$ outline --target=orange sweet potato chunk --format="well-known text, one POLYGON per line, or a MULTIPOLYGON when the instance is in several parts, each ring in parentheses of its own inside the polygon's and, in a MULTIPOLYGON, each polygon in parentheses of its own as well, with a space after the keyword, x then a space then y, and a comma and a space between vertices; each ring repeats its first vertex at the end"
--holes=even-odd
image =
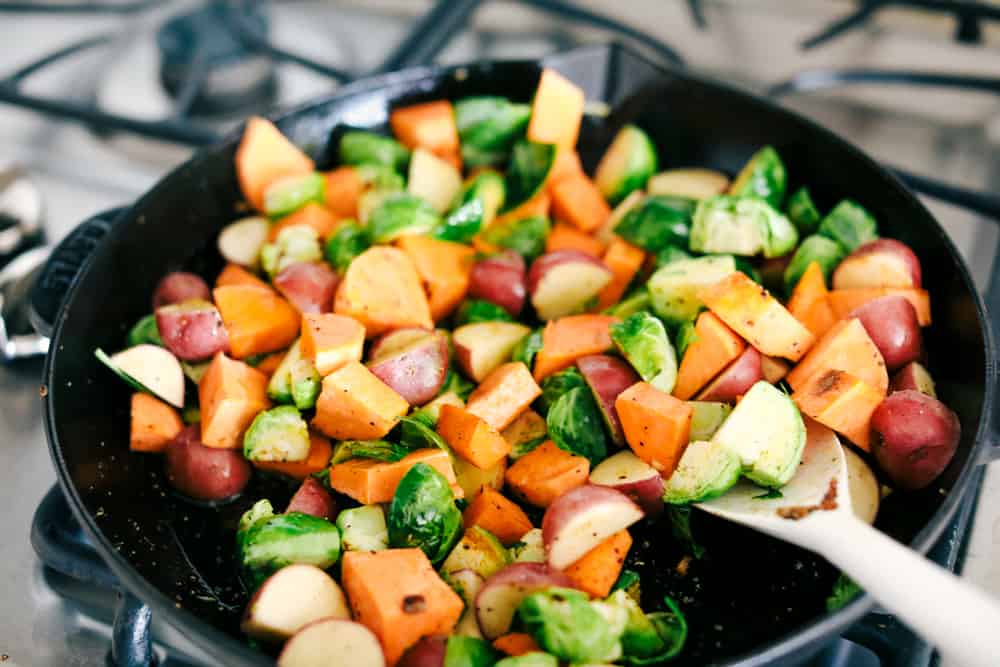
POLYGON ((407 413, 409 406, 406 400, 372 373, 366 366, 355 360, 345 364, 324 378, 321 392, 316 404, 316 414, 313 420, 314 427, 331 438, 369 440, 382 438, 394 427, 398 419, 407 413))
POLYGON ((325 377, 350 361, 358 361, 362 359, 365 336, 365 329, 358 321, 352 318, 331 313, 307 313, 302 316, 300 347, 302 356, 311 361, 320 375, 325 377))
POLYGON ((490 486, 483 486, 480 492, 463 513, 463 523, 466 530, 473 526, 478 526, 490 532, 506 546, 512 545, 533 527, 530 520, 520 507, 490 486))
MULTIPOLYGON (((390 125, 397 140, 410 149, 421 147, 426 149, 442 158, 449 159, 460 154, 460 142, 451 102, 446 100, 438 100, 397 108, 390 113, 390 125)), ((460 160, 457 166, 461 168, 460 160)))
POLYGON ((611 209, 593 181, 583 173, 563 177, 551 186, 553 215, 556 219, 568 222, 583 232, 592 232, 601 226, 611 214, 611 209))
MULTIPOLYGON (((514 208, 496 217, 490 226, 499 226, 530 217, 537 216, 548 217, 551 204, 551 197, 547 191, 543 190, 530 199, 520 204, 514 208)), ((482 249, 475 243, 477 250, 481 252, 496 252, 497 248, 490 246, 485 246, 486 249, 482 249)))
POLYGON ((628 530, 621 530, 603 541, 577 561, 565 569, 565 574, 574 582, 575 587, 588 593, 593 597, 602 599, 608 596, 621 571, 626 557, 633 541, 628 530))
POLYGON ((325 206, 338 220, 358 217, 358 202, 365 188, 365 184, 354 166, 343 166, 325 173, 326 183, 325 206))
POLYGON ((589 462, 586 458, 572 454, 561 449, 551 439, 519 459, 507 470, 506 477, 507 487, 515 494, 526 501, 538 507, 547 507, 557 498, 570 490, 586 483, 590 469, 589 462))
POLYGON ((264 211, 264 193, 269 185, 281 178, 290 176, 307 174, 313 171, 314 163, 309 157, 293 144, 268 120, 256 116, 247 120, 243 135, 235 156, 235 167, 241 190, 247 201, 258 211, 264 211))
POLYGON ((518 632, 502 635, 493 641, 494 648, 509 656, 514 657, 533 652, 542 652, 542 651, 530 634, 518 632))
POLYGON ((243 267, 236 264, 228 263, 216 278, 215 288, 234 285, 255 286, 267 289, 272 289, 270 285, 243 267))
POLYGON ((313 228, 317 233, 320 239, 324 240, 330 236, 340 224, 340 220, 327 208, 315 202, 311 202, 294 212, 280 219, 271 226, 268 237, 270 241, 274 241, 282 230, 295 226, 307 226, 313 228))
POLYGON ((865 451, 870 451, 871 416, 885 395, 847 372, 832 369, 815 375, 793 393, 792 398, 804 414, 844 436, 865 451))
POLYGON ((413 235, 407 235, 398 239, 395 244, 406 253, 426 287, 431 316, 436 322, 448 316, 464 298, 468 290, 471 272, 475 256, 475 250, 464 244, 413 235))
POLYGON ((508 455, 511 449, 510 443, 495 429, 490 426, 486 421, 462 408, 454 405, 445 405, 441 407, 437 428, 439 434, 458 455, 478 468, 486 470, 494 466, 508 455))
POLYGON ((369 338, 397 328, 412 327, 432 329, 433 325, 430 308, 419 275, 407 254, 397 248, 377 246, 367 250, 352 261, 337 289, 334 304, 334 312, 351 317, 362 323, 369 338))
POLYGON ((788 303, 788 311, 816 336, 820 337, 836 323, 836 318, 827 298, 828 292, 822 270, 818 262, 811 262, 795 287, 788 303))
POLYGON ((332 445, 327 438, 314 434, 310 434, 310 449, 306 459, 302 461, 293 462, 263 461, 250 461, 256 468, 267 471, 280 473, 300 480, 326 469, 332 457, 332 445))
POLYGON ((464 602, 438 575, 421 549, 392 549, 374 552, 349 551, 344 554, 342 564, 342 582, 356 620, 372 630, 381 643, 388 667, 394 666, 409 647, 425 636, 439 634, 447 635, 452 632, 464 609, 464 602))
POLYGON ((593 354, 600 354, 611 348, 610 325, 617 322, 618 318, 606 315, 588 314, 564 317, 548 322, 543 332, 543 344, 534 361, 534 378, 539 382, 546 377, 571 365, 580 357, 593 354))
POLYGON ((677 379, 673 394, 683 400, 689 400, 718 374, 742 354, 746 346, 745 342, 715 315, 710 312, 704 312, 699 315, 695 325, 696 338, 687 348, 679 366, 677 379))
POLYGON ((659 390, 644 382, 639 382, 622 392, 616 400, 615 404, 628 444, 634 453, 659 471, 663 477, 669 477, 675 469, 688 444, 693 409, 688 403, 659 390))
POLYGON ((850 289, 832 290, 827 297, 836 318, 845 318, 852 311, 862 305, 883 296, 894 295, 904 296, 914 307, 921 327, 929 326, 932 322, 931 307, 929 294, 926 290, 911 288, 854 288, 850 289))
POLYGON ((389 462, 363 458, 353 459, 330 466, 329 483, 331 488, 364 504, 390 502, 400 481, 409 469, 418 463, 425 463, 433 467, 449 481, 457 499, 464 496, 461 487, 457 486, 455 473, 448 453, 442 449, 417 449, 399 461, 389 462))
POLYGON ((642 267, 646 256, 645 251, 616 236, 608 246, 603 257, 603 262, 613 272, 613 280, 600 292, 597 310, 603 310, 619 302, 624 295, 626 290, 642 267))
POLYGON ((219 311, 228 334, 232 356, 241 359, 254 355, 280 350, 289 346, 299 334, 300 316, 297 310, 273 290, 249 285, 229 285, 216 288, 213 292, 214 301, 219 311))
POLYGON ((853 318, 838 323, 826 333, 799 364, 788 374, 786 379, 792 388, 797 390, 808 382, 812 376, 831 370, 844 371, 861 380, 885 397, 888 386, 888 374, 881 354, 859 320, 853 318))
POLYGON ((130 450, 142 452, 162 452, 184 427, 183 422, 173 407, 146 393, 134 393, 131 400, 130 450))
POLYGON ((552 252, 569 249, 578 250, 599 259, 604 252, 604 244, 596 238, 565 222, 557 222, 546 239, 546 252, 552 252))
POLYGON ((234 449, 241 447, 243 434, 258 413, 271 406, 266 393, 268 379, 266 375, 240 361, 231 359, 223 353, 217 353, 199 384, 198 392, 201 415, 201 441, 205 446, 234 449))
POLYGON ((482 419, 493 428, 499 431, 504 429, 514 421, 541 393, 541 389, 535 381, 526 365, 521 362, 512 362, 502 365, 489 374, 477 388, 468 397, 466 411, 482 419))

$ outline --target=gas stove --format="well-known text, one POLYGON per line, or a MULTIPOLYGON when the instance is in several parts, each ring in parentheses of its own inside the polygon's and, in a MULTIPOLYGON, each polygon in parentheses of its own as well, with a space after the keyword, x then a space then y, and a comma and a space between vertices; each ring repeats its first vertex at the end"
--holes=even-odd
MULTIPOLYGON (((936 0, 800 0, 792 5, 785 0, 636 0, 626 3, 556 0, 415 2, 407 0, 256 2, 251 1, 49 0, 0 2, 0 245, 0 286, 6 329, 0 329, 0 352, 6 357, 45 351, 16 307, 25 290, 21 279, 45 255, 45 246, 23 255, 25 249, 61 239, 82 220, 131 201, 196 148, 233 129, 246 115, 318 97, 359 76, 423 63, 534 57, 594 41, 621 40, 668 64, 681 64, 776 98, 848 137, 898 170, 914 188, 939 198, 925 200, 967 258, 978 285, 1000 314, 1000 270, 994 269, 1000 203, 990 195, 1000 174, 1000 48, 1000 8, 983 3, 936 0)), ((28 666, 107 664, 109 655, 120 664, 215 665, 176 630, 156 620, 130 597, 123 597, 88 548, 57 491, 41 425, 41 404, 37 396, 41 365, 37 357, 0 365, 0 482, 8 508, 1 522, 9 538, 0 542, 0 614, 0 663, 28 666)), ((998 593, 1000 582, 992 567, 1000 540, 990 533, 1000 513, 989 500, 1000 493, 1000 473, 987 469, 981 501, 972 493, 933 553, 934 559, 998 593)), ((875 612, 809 664, 818 666, 936 665, 932 649, 886 615, 875 612)))

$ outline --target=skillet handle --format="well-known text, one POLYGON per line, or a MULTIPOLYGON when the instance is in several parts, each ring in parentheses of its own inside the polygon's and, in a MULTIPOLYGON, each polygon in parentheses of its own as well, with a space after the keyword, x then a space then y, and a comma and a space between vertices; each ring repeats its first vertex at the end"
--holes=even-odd
POLYGON ((125 209, 115 208, 100 213, 86 220, 70 232, 54 249, 40 271, 31 290, 29 301, 29 317, 32 325, 42 337, 50 337, 62 308, 64 298, 94 251, 125 209))

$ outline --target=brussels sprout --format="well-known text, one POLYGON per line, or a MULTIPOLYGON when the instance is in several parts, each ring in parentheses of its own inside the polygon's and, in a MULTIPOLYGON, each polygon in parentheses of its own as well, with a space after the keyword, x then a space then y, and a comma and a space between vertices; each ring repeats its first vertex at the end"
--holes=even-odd
POLYGON ((536 143, 526 140, 520 140, 514 145, 506 178, 506 197, 505 208, 509 210, 530 199, 543 187, 554 163, 557 147, 553 144, 536 143))
POLYGON ((786 191, 787 183, 786 170, 780 157, 774 148, 766 145, 753 155, 734 180, 729 190, 728 194, 739 196, 755 196, 765 200, 773 207, 780 209, 786 191))
POLYGON ((521 339, 515 346, 512 352, 512 361, 524 363, 529 369, 533 369, 533 361, 537 353, 542 347, 542 329, 536 329, 530 334, 521 339))
POLYGON ((850 602, 858 595, 863 592, 859 585, 847 576, 841 573, 835 582, 831 595, 827 597, 826 606, 828 612, 836 611, 850 602))
POLYGON ((705 549, 694 538, 691 528, 690 522, 692 511, 689 506, 675 506, 667 505, 667 514, 671 524, 671 532, 674 539, 681 545, 684 550, 696 559, 700 559, 704 555, 705 549))
POLYGON ((690 441, 707 440, 711 438, 731 412, 732 408, 729 404, 720 402, 694 401, 687 401, 692 409, 692 416, 689 437, 690 441))
POLYGON ((802 186, 790 196, 786 205, 786 213, 799 232, 803 236, 815 233, 822 217, 814 203, 807 187, 802 186))
POLYGON ((621 301, 609 307, 603 311, 604 314, 622 318, 628 317, 638 312, 648 310, 651 304, 650 294, 644 285, 626 297, 621 301))
POLYGON ((674 602, 668 597, 663 600, 670 611, 644 614, 638 603, 623 591, 617 591, 602 602, 591 603, 600 608, 604 608, 606 614, 617 612, 624 617, 624 627, 620 640, 622 651, 621 661, 630 665, 645 665, 660 664, 678 654, 686 643, 687 629, 686 621, 674 602))
POLYGON ((455 313, 453 323, 456 328, 466 324, 491 321, 500 321, 511 322, 515 321, 506 309, 489 301, 473 299, 464 301, 455 313))
POLYGON ((510 555, 514 562, 535 562, 542 563, 546 562, 546 555, 543 542, 542 530, 539 528, 533 528, 523 535, 518 542, 514 543, 509 549, 510 555))
POLYGON ((579 590, 564 588, 551 588, 529 594, 518 604, 517 615, 527 631, 544 650, 562 660, 577 664, 611 662, 620 658, 622 654, 620 640, 624 627, 615 627, 597 607, 589 602, 587 594, 579 590))
POLYGON ((310 441, 307 424, 297 409, 291 406, 280 406, 259 413, 244 434, 243 454, 248 460, 265 462, 302 461, 309 457, 310 441))
POLYGON ((514 657, 506 657, 495 663, 494 667, 559 667, 559 662, 557 658, 546 653, 536 651, 524 654, 514 657))
POLYGON ((762 251, 766 257, 775 257, 785 254, 793 248, 798 239, 797 233, 791 222, 763 200, 753 197, 737 197, 721 195, 700 201, 695 212, 691 229, 690 244, 691 250, 704 253, 725 253, 737 255, 752 256, 762 251))
POLYGON ((403 176, 390 167, 378 164, 360 164, 355 169, 357 174, 367 188, 388 192, 401 191, 405 189, 405 180, 403 176))
POLYGON ((318 233, 314 228, 308 225, 295 225, 281 229, 275 241, 264 244, 261 249, 261 266, 272 279, 285 268, 293 264, 301 262, 311 262, 320 260, 323 256, 320 247, 318 233))
POLYGON ((322 380, 311 361, 302 357, 300 347, 300 342, 298 338, 289 348, 279 365, 270 378, 267 389, 269 398, 278 403, 293 404, 301 410, 312 409, 320 392, 322 380))
POLYGON ((765 241, 763 254, 767 258, 783 257, 794 249, 799 240, 799 236, 797 230, 790 220, 775 209, 769 207, 767 220, 768 226, 768 234, 765 241))
POLYGON ((668 394, 672 392, 676 381, 677 371, 677 359, 675 351, 660 320, 647 312, 642 311, 632 315, 610 327, 611 337, 616 347, 644 380, 656 388, 668 394))
POLYGON ((695 322, 693 319, 684 322, 678 328, 675 340, 678 359, 683 359, 685 353, 690 344, 699 339, 695 327, 695 322))
POLYGON ((877 223, 872 215, 859 204, 851 200, 843 200, 821 220, 818 230, 819 234, 838 242, 848 254, 852 252, 860 246, 878 238, 877 223))
POLYGON ((485 580, 508 565, 511 561, 509 553, 493 534, 486 530, 477 526, 470 526, 442 564, 441 571, 445 574, 465 569, 472 570, 485 580))
POLYGON ((436 229, 441 223, 441 219, 437 212, 427 201, 415 195, 404 193, 396 193, 383 200, 372 210, 368 224, 370 235, 375 243, 387 243, 401 236, 426 234, 436 229))
POLYGON ((366 228, 353 221, 349 221, 340 225, 337 229, 328 239, 325 245, 325 258, 334 268, 341 272, 345 271, 353 259, 369 248, 372 242, 369 232, 366 228))
POLYGON ((633 191, 643 188, 651 175, 655 173, 658 167, 658 159, 655 147, 646 132, 631 124, 624 126, 617 134, 598 165, 595 173, 594 182, 607 200, 614 204, 619 202, 633 191))
POLYGON ((785 288, 789 295, 812 262, 818 262, 828 282, 835 268, 845 256, 844 250, 839 243, 824 236, 812 235, 803 240, 785 270, 783 278, 785 288))
POLYGON ((481 200, 483 207, 483 216, 482 227, 485 228, 490 226, 498 212, 503 207, 506 197, 506 186, 503 176, 494 170, 483 170, 468 180, 463 187, 458 204, 465 204, 475 199, 481 200))
POLYGON ((553 374, 545 378, 541 384, 542 393, 537 400, 536 407, 541 414, 545 415, 562 395, 572 389, 579 387, 587 387, 582 375, 575 365, 564 370, 553 374))
POLYGON ((309 564, 325 569, 336 563, 340 555, 340 532, 335 525, 324 519, 297 512, 275 515, 269 502, 261 501, 242 516, 237 536, 238 550, 245 577, 250 588, 256 588, 271 574, 284 566, 296 563, 309 564))
POLYGON ((675 261, 657 270, 650 279, 647 285, 651 298, 654 313, 663 319, 668 326, 677 326, 696 317, 704 305, 697 295, 702 289, 718 282, 736 270, 735 262, 732 256, 721 255, 675 261))
POLYGON ((389 462, 399 461, 410 453, 410 449, 404 445, 382 440, 347 440, 336 443, 330 464, 335 465, 354 458, 366 458, 389 462))
POLYGON ((157 326, 155 314, 150 314, 140 319, 130 330, 127 335, 127 347, 132 347, 142 344, 151 344, 163 347, 164 345, 157 326))
POLYGON ((325 196, 326 179, 319 173, 314 172, 304 175, 297 175, 281 178, 269 185, 264 192, 265 214, 272 219, 285 216, 312 202, 323 204, 325 196))
POLYGON ((384 512, 380 504, 372 504, 343 510, 337 515, 336 524, 341 533, 343 548, 348 551, 376 551, 388 549, 388 535, 384 512))
POLYGON ((511 249, 522 255, 528 263, 545 252, 545 243, 550 231, 551 225, 547 218, 540 216, 533 216, 506 224, 494 226, 487 229, 482 233, 483 240, 490 244, 503 248, 511 249))
POLYGON ((454 501, 454 496, 447 479, 433 467, 424 463, 417 463, 406 474, 398 484, 391 503, 388 516, 389 543, 392 548, 420 547, 434 564, 446 557, 459 537, 462 526, 462 516, 454 501))
POLYGON ((491 96, 465 98, 455 103, 454 107, 456 123, 461 143, 461 150, 464 165, 469 168, 503 164, 506 160, 515 141, 522 136, 530 118, 531 110, 529 105, 511 103, 507 98, 491 96))
POLYGON ((646 250, 655 253, 668 245, 688 246, 691 222, 696 206, 696 202, 684 198, 668 196, 648 196, 629 211, 614 228, 614 232, 625 240, 646 250))
POLYGON ((428 415, 424 414, 420 416, 415 415, 399 418, 398 430, 400 443, 409 449, 439 448, 451 454, 451 450, 445 441, 433 428, 434 424, 427 424, 428 415))
POLYGON ((760 271, 758 271, 748 259, 744 257, 733 257, 736 268, 736 270, 742 272, 758 284, 762 284, 762 277, 760 271))
POLYGON ((479 198, 475 198, 462 204, 450 213, 434 231, 435 238, 463 243, 468 242, 477 234, 483 225, 485 215, 483 201, 479 198))
POLYGON ((640 575, 635 571, 627 568, 622 570, 617 580, 612 588, 612 592, 623 591, 637 603, 641 602, 641 582, 640 575))
POLYGON ((359 130, 352 130, 344 133, 341 138, 339 146, 339 154, 340 162, 347 164, 370 164, 387 166, 399 172, 403 171, 409 159, 410 151, 398 142, 388 137, 370 132, 359 130))
POLYGON ((442 667, 494 667, 499 655, 489 643, 476 637, 459 635, 448 636, 442 667))
POLYGON ((676 246, 671 245, 667 245, 660 250, 656 255, 656 269, 676 261, 693 258, 691 254, 685 250, 676 246))
POLYGON ((703 501, 719 497, 735 485, 739 478, 741 470, 740 458, 717 442, 703 441, 692 441, 686 448, 677 468, 666 482, 663 498, 665 502, 672 504, 684 504, 703 501))
POLYGON ((560 448, 575 454, 589 458, 592 467, 607 457, 607 446, 602 414, 590 390, 586 387, 576 387, 566 392, 556 400, 549 410, 546 419, 547 429, 552 440, 560 448))

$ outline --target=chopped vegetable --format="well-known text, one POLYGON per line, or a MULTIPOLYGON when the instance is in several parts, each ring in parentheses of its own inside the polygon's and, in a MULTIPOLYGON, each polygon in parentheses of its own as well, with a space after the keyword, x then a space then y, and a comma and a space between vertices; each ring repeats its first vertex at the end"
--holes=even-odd
POLYGON ((590 468, 588 459, 572 454, 560 448, 550 439, 519 459, 507 470, 506 483, 515 495, 538 507, 546 507, 566 492, 587 482, 590 468))
POLYGON ((386 243, 405 235, 425 235, 441 224, 440 216, 426 200, 413 194, 400 193, 392 195, 382 200, 371 212, 368 224, 368 229, 374 243, 386 243))
POLYGON ((845 256, 842 247, 835 241, 819 235, 813 235, 805 238, 795 252, 783 275, 784 284, 786 292, 790 293, 811 264, 816 263, 820 266, 824 279, 829 280, 835 268, 845 256))
POLYGON ((679 398, 686 400, 693 397, 719 373, 742 354, 746 346, 745 342, 713 313, 706 312, 699 315, 693 330, 693 336, 685 345, 673 393, 679 398))
POLYGON ((505 164, 513 143, 524 133, 530 119, 531 109, 528 105, 511 103, 507 98, 485 96, 465 98, 455 104, 455 120, 461 142, 461 150, 463 161, 467 167, 472 168, 505 164))
POLYGON ((617 348, 644 380, 660 391, 668 393, 673 391, 677 378, 677 357, 662 322, 647 312, 641 311, 611 326, 611 337, 617 348))
POLYGON ((865 451, 870 451, 871 417, 885 397, 885 393, 847 372, 835 368, 813 374, 795 390, 791 398, 803 413, 832 430, 836 431, 865 451))
POLYGON ((358 130, 350 130, 341 136, 339 144, 339 152, 340 162, 345 164, 362 165, 366 164, 381 165, 391 168, 401 173, 410 156, 408 150, 398 142, 387 137, 370 132, 358 130))
POLYGON ((413 160, 417 160, 417 151, 423 149, 453 163, 457 162, 456 167, 461 167, 461 161, 459 155, 460 141, 452 104, 446 100, 437 100, 394 109, 390 115, 390 125, 393 133, 401 143, 414 151, 413 160))
POLYGON ((315 228, 308 225, 296 225, 283 228, 277 235, 275 241, 263 244, 260 253, 261 265, 265 272, 272 278, 286 268, 296 263, 317 261, 323 257, 319 244, 319 235, 315 228))
POLYGON ((456 327, 472 323, 493 321, 514 322, 513 318, 506 309, 489 301, 477 299, 463 301, 455 314, 453 322, 456 327))
POLYGON ((501 430, 509 425, 541 395, 542 391, 535 381, 527 367, 523 363, 511 362, 496 368, 468 397, 466 409, 471 414, 481 418, 494 429, 501 430))
POLYGON ((786 213, 801 235, 805 236, 816 232, 822 217, 813 201, 809 190, 806 186, 802 186, 789 196, 786 206, 786 213))
POLYGON ((483 419, 462 408, 446 404, 441 409, 437 427, 437 431, 458 455, 481 469, 488 469, 495 465, 509 453, 511 446, 503 436, 483 419))
POLYGON ((454 504, 455 499, 448 480, 432 466, 422 462, 413 465, 400 481, 395 491, 388 513, 387 522, 390 548, 420 547, 433 563, 443 560, 459 538, 462 525, 462 514, 454 504))
POLYGON ((573 589, 552 588, 532 593, 523 599, 518 607, 517 614, 526 629, 544 650, 560 659, 573 663, 587 663, 612 662, 621 657, 620 639, 624 629, 624 617, 621 623, 612 623, 589 602, 587 593, 573 589))
POLYGON ((859 204, 851 200, 843 200, 828 213, 819 224, 818 233, 839 243, 846 253, 852 252, 862 245, 877 238, 877 223, 870 213, 859 204))
POLYGON ((556 401, 567 392, 578 387, 587 387, 582 375, 577 367, 573 366, 545 378, 540 385, 541 393, 536 407, 543 415, 547 414, 556 401))
POLYGON ((683 504, 708 500, 720 496, 730 489, 738 481, 741 471, 741 461, 737 455, 717 441, 691 441, 686 449, 677 468, 667 481, 664 494, 665 502, 673 504, 683 504))
MULTIPOLYGON (((422 148, 416 148, 410 162, 407 183, 407 191, 439 214, 445 213, 461 190, 462 184, 461 174, 454 165, 422 148)), ((416 225, 410 225, 409 230, 416 230, 416 225)))
POLYGON ((354 259, 370 247, 371 241, 368 229, 353 221, 347 221, 339 227, 327 240, 324 250, 325 259, 340 272, 344 272, 354 259))
POLYGON ((134 393, 131 400, 129 450, 141 452, 162 452, 173 439, 183 430, 184 424, 174 408, 153 396, 143 393, 134 393))
POLYGON ((600 292, 597 308, 602 310, 613 307, 621 301, 622 297, 641 269, 646 259, 646 253, 641 249, 620 238, 615 238, 609 245, 602 258, 603 263, 613 272, 613 280, 600 292))
POLYGON ((542 335, 542 347, 535 356, 533 373, 537 382, 550 375, 573 364, 577 358, 592 354, 600 354, 611 348, 610 326, 619 320, 614 317, 603 315, 574 315, 553 320, 547 323, 542 335))
POLYGON ((639 382, 618 396, 615 404, 629 446, 638 457, 660 471, 662 476, 667 477, 675 470, 688 443, 692 413, 692 408, 686 403, 643 382, 639 382))
POLYGON ((276 351, 288 347, 298 335, 300 326, 300 313, 272 290, 246 285, 233 285, 214 288, 213 297, 227 331, 232 356, 240 360, 253 355, 276 351))
POLYGON ((323 204, 325 197, 325 180, 323 176, 315 171, 307 174, 286 176, 276 180, 269 185, 264 192, 264 210, 269 218, 280 218, 296 211, 311 202, 323 204))
POLYGON ((388 548, 388 533, 384 513, 381 505, 373 504, 342 510, 337 517, 336 524, 341 533, 343 548, 347 551, 367 551, 371 552, 384 550, 388 548))
POLYGON ((658 168, 658 160, 655 147, 646 133, 634 125, 629 124, 624 126, 617 134, 598 164, 595 174, 595 182, 603 196, 613 204, 619 202, 632 192, 644 188, 647 181, 658 168))
POLYGON ((689 320, 693 320, 704 306, 700 296, 702 289, 717 283, 736 270, 735 263, 731 256, 712 256, 685 260, 674 261, 657 270, 647 284, 654 313, 663 319, 668 326, 678 326, 689 320))
POLYGON ((510 210, 518 205, 532 200, 545 184, 555 160, 556 146, 551 143, 538 143, 533 141, 521 140, 514 145, 509 168, 506 178, 506 209, 510 210))
POLYGON ((547 218, 540 216, 527 217, 505 224, 496 223, 485 231, 482 235, 483 240, 500 248, 506 248, 514 250, 520 254, 529 262, 543 253, 546 247, 546 239, 550 232, 550 224, 547 218))
POLYGON ((126 343, 128 347, 133 347, 144 344, 156 345, 161 347, 165 346, 158 330, 155 313, 145 316, 136 323, 129 332, 127 336, 126 343))
POLYGON ((553 217, 569 222, 578 229, 585 232, 592 232, 602 225, 612 212, 598 188, 584 173, 578 173, 561 179, 551 186, 553 217))
POLYGON ((614 229, 614 233, 629 242, 650 252, 656 253, 668 245, 688 246, 692 217, 695 211, 695 203, 690 200, 676 197, 660 196, 648 196, 630 210, 621 220, 614 229))
POLYGON ((307 174, 314 170, 314 165, 311 159, 293 144, 268 120, 255 116, 247 120, 243 135, 235 156, 236 174, 244 197, 257 211, 265 210, 264 193, 268 186, 282 177, 307 174))
POLYGON ((384 437, 395 425, 398 418, 406 414, 410 405, 401 396, 384 383, 362 364, 353 360, 324 378, 321 392, 316 404, 316 414, 312 425, 333 439, 378 439, 384 437))
POLYGON ((512 460, 517 460, 545 441, 547 434, 547 426, 543 417, 533 410, 527 409, 518 418, 502 431, 502 435, 511 443, 512 448, 508 457, 512 460))
POLYGON ((888 376, 883 358, 860 321, 856 319, 840 321, 826 333, 786 378, 790 386, 797 390, 813 377, 831 370, 844 371, 863 381, 884 396, 888 387, 888 376))
POLYGON ((603 598, 608 595, 619 576, 627 554, 632 544, 632 538, 627 530, 621 530, 605 540, 565 570, 566 575, 573 581, 576 587, 596 598, 603 598))
POLYGON ((340 555, 340 533, 336 526, 324 519, 297 512, 275 515, 270 513, 270 504, 265 508, 260 508, 256 505, 241 517, 241 528, 237 535, 241 563, 247 580, 251 588, 255 588, 271 574, 285 566, 294 563, 310 564, 325 569, 336 563, 340 555))
POLYGON ((201 442, 207 446, 234 449, 240 447, 244 432, 259 413, 271 406, 266 395, 267 376, 240 361, 230 359, 220 352, 213 360, 200 383, 198 391, 201 414, 201 442))
POLYGON ((521 339, 515 347, 512 353, 512 361, 524 363, 529 369, 533 367, 534 358, 542 346, 542 330, 538 329, 521 339))
POLYGON ((798 233, 787 219, 765 201, 752 197, 736 197, 720 195, 700 202, 694 214, 689 241, 691 251, 706 253, 724 253, 737 255, 752 256, 762 252, 767 257, 777 257, 792 251, 798 240, 798 233))
POLYGON ((478 199, 481 203, 483 214, 481 225, 483 229, 490 227, 506 201, 506 186, 503 176, 494 170, 482 170, 467 180, 460 195, 459 205, 451 215, 457 215, 458 211, 466 205, 478 199))
POLYGON ((483 199, 477 197, 460 205, 449 213, 435 230, 433 235, 438 239, 463 243, 470 242, 487 222, 487 217, 483 199))
POLYGON ((562 394, 549 409, 546 420, 549 436, 556 445, 571 453, 583 456, 590 460, 591 465, 595 465, 607 456, 607 444, 600 410, 590 390, 585 387, 577 387, 562 394))
POLYGON ((325 205, 334 217, 338 219, 347 219, 356 218, 358 214, 358 202, 367 184, 361 169, 349 165, 339 167, 325 173, 326 185, 326 198, 325 205))
POLYGON ((820 263, 813 261, 809 266, 795 287, 787 306, 790 313, 816 336, 821 337, 836 323, 836 319, 827 297, 828 292, 820 263))
POLYGON ((549 143, 573 149, 576 145, 583 116, 585 96, 580 88, 554 70, 547 68, 542 72, 534 98, 527 133, 528 140, 549 143))
MULTIPOLYGON (((369 458, 358 458, 335 464, 330 467, 328 481, 331 488, 363 504, 382 503, 390 502, 401 479, 416 463, 424 463, 438 470, 450 483, 455 484, 455 475, 448 452, 436 448, 416 450, 397 461, 381 461, 369 458)), ((457 488, 460 492, 461 488, 456 485, 453 490, 457 488)))
POLYGON ((433 323, 428 302, 419 276, 413 263, 403 251, 395 248, 377 246, 365 251, 351 262, 338 289, 334 304, 334 312, 355 318, 364 326, 368 337, 372 337, 392 329, 408 327, 433 329, 433 323))
POLYGON ((117 353, 109 358, 101 349, 95 350, 95 357, 134 389, 151 394, 178 408, 184 406, 184 372, 177 358, 167 350, 159 346, 148 344, 142 344, 117 353))
POLYGON ((478 526, 488 531, 505 545, 513 545, 532 529, 531 521, 520 507, 493 488, 485 486, 463 513, 463 520, 466 530, 478 526))
POLYGON ((462 537, 455 545, 441 566, 441 572, 445 575, 463 570, 472 570, 484 579, 488 578, 505 567, 510 563, 510 557, 507 551, 498 539, 489 531, 477 525, 473 525, 467 528, 462 537))
POLYGON ((730 184, 730 179, 723 173, 709 169, 699 168, 670 169, 650 177, 647 183, 647 190, 650 195, 666 195, 701 200, 725 193, 730 184))
POLYGON ((720 402, 700 401, 689 401, 688 403, 692 408, 692 419, 690 431, 690 441, 708 440, 711 438, 728 416, 732 409, 729 404, 720 402))
POLYGON ((784 165, 780 157, 773 147, 765 146, 754 154, 736 177, 729 189, 728 194, 739 196, 755 196, 765 200, 773 207, 780 209, 787 188, 787 177, 784 165))
POLYGON ((432 319, 437 321, 446 317, 457 307, 468 291, 474 256, 473 249, 460 243, 418 236, 405 236, 397 240, 397 245, 410 259, 418 275, 426 286, 428 301, 432 319))
POLYGON ((571 224, 564 222, 557 222, 553 227, 545 242, 545 252, 550 253, 562 250, 577 250, 597 258, 601 257, 605 250, 604 245, 601 241, 571 224))
POLYGON ((280 406, 259 413, 246 431, 243 441, 243 451, 246 458, 253 461, 292 462, 304 461, 309 455, 310 443, 307 424, 295 407, 289 406, 280 406))
POLYGON ((330 461, 333 454, 333 450, 329 440, 316 434, 310 434, 310 447, 308 455, 305 460, 293 462, 265 462, 255 461, 254 466, 259 469, 283 474, 296 479, 302 480, 312 475, 323 472, 330 465, 330 461))
POLYGON ((852 288, 850 289, 836 289, 831 291, 827 297, 837 319, 842 319, 861 306, 869 302, 885 296, 896 295, 902 296, 908 300, 916 311, 919 325, 924 328, 932 323, 932 317, 930 299, 928 292, 922 289, 902 288, 852 288))
MULTIPOLYGON (((362 358, 365 333, 363 326, 356 319, 331 313, 314 314, 308 313, 302 316, 301 336, 299 341, 302 358, 308 361, 319 376, 326 376, 350 362, 358 362, 362 358)), ((292 394, 296 393, 294 380, 292 386, 292 394)), ((291 367, 290 372, 295 375, 295 367, 291 367)))

